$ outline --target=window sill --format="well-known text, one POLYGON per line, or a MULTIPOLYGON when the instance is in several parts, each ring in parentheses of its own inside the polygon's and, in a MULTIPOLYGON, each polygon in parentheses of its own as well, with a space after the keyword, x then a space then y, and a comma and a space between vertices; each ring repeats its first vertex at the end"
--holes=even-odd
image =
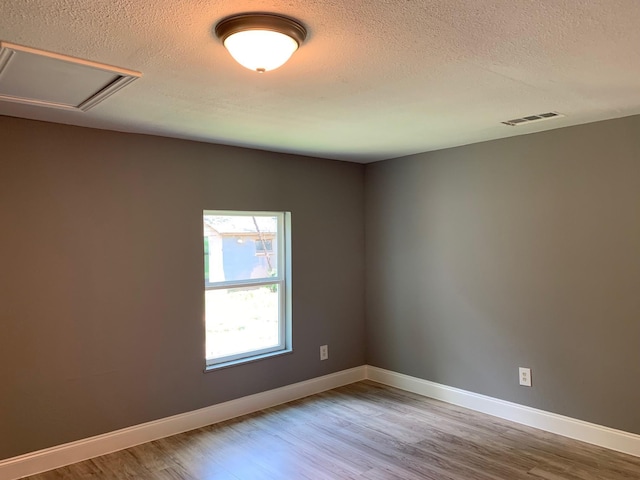
POLYGON ((293 353, 293 349, 286 349, 273 352, 263 354, 235 360, 212 365, 207 365, 204 370, 204 373, 208 373, 214 371, 227 368, 245 364, 259 361, 279 356, 293 353))

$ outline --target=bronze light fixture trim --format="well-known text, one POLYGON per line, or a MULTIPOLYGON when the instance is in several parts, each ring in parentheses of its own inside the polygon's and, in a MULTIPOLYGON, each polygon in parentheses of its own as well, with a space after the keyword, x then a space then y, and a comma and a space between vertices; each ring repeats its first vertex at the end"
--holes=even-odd
POLYGON ((215 28, 215 33, 236 61, 247 68, 262 73, 277 68, 286 62, 290 57, 305 40, 307 36, 307 31, 301 23, 291 18, 279 15, 266 13, 246 13, 228 17, 220 21, 215 28))

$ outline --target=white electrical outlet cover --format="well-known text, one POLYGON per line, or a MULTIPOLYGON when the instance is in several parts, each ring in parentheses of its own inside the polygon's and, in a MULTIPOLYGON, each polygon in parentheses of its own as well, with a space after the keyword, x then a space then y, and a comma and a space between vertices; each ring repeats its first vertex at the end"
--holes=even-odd
POLYGON ((320 360, 327 360, 328 358, 328 345, 324 345, 320 347, 320 360))
POLYGON ((531 377, 531 369, 529 368, 520 367, 519 370, 519 384, 522 386, 526 386, 530 387, 532 386, 531 377))

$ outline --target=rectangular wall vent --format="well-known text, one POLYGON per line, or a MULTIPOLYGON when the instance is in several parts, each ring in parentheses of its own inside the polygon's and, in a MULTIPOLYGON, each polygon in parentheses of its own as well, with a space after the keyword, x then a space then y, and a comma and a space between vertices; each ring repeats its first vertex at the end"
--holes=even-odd
POLYGON ((510 126, 517 126, 537 122, 548 120, 555 118, 563 117, 566 115, 556 112, 548 112, 546 113, 536 114, 501 122, 502 124, 510 126))
POLYGON ((0 41, 0 100, 31 105, 79 111, 87 111, 139 77, 141 73, 77 58, 0 41))

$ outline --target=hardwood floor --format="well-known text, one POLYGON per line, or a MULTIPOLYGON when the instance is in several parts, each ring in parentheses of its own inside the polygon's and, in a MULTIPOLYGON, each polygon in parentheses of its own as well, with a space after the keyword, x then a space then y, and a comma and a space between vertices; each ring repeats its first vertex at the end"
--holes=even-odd
POLYGON ((640 458, 607 450, 367 381, 354 384, 239 418, 93 459, 28 478, 34 480, 75 479, 243 480, 283 479, 432 480, 615 480, 640 479, 640 458))

